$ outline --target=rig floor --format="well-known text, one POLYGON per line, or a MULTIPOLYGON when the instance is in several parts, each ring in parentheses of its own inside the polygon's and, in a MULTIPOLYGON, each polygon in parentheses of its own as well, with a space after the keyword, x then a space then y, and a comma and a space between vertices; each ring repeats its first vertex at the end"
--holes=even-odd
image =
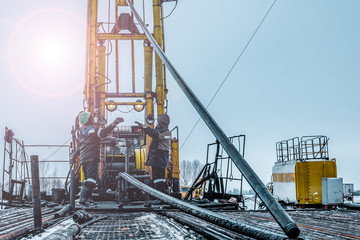
MULTIPOLYGON (((140 205, 125 206, 123 209, 118 209, 115 202, 99 202, 99 206, 92 208, 87 208, 86 211, 92 214, 94 218, 92 223, 83 228, 77 238, 84 239, 192 239, 253 239, 251 238, 218 226, 214 224, 185 213, 181 212, 166 205, 153 205, 150 209, 140 205)), ((333 210, 300 209, 287 211, 289 214, 299 226, 301 231, 300 239, 360 239, 360 211, 356 210, 347 210, 343 209, 333 210)), ((0 239, 20 239, 17 235, 26 236, 33 226, 32 208, 11 208, 9 209, 1 210, 0 221, 0 239)), ((272 217, 268 211, 254 211, 226 210, 222 209, 218 212, 232 218, 261 229, 268 230, 282 234, 282 230, 272 217)), ((42 213, 44 226, 54 224, 70 217, 54 219, 53 215, 59 208, 43 208, 42 213)))

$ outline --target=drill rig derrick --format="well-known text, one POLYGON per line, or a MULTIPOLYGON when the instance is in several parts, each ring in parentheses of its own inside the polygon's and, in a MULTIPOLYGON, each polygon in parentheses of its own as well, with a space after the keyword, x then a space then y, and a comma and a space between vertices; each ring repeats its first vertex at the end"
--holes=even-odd
MULTIPOLYGON (((104 127, 108 120, 107 111, 114 111, 119 106, 129 106, 140 112, 144 109, 144 118, 147 126, 154 127, 155 115, 163 114, 167 112, 165 104, 167 91, 163 64, 159 56, 155 55, 155 67, 156 83, 155 92, 153 88, 153 48, 145 35, 140 32, 134 21, 133 13, 129 14, 129 7, 125 0, 115 0, 115 23, 107 32, 98 19, 99 0, 88 0, 86 51, 86 75, 84 93, 84 109, 92 115, 96 125, 104 127), (119 41, 125 41, 130 42, 131 52, 131 67, 130 74, 132 79, 121 79, 121 83, 130 80, 131 91, 126 92, 120 88, 119 67, 119 41), (143 41, 144 70, 143 91, 136 91, 135 66, 135 41, 143 41), (108 77, 109 63, 114 60, 116 62, 110 66, 115 66, 115 80, 108 77), (109 44, 104 44, 111 41, 110 47, 115 46, 115 58, 109 58, 109 44)), ((131 169, 147 173, 147 169, 144 164, 152 138, 140 134, 136 126, 121 126, 112 133, 113 141, 101 143, 100 152, 99 178, 101 186, 111 171, 124 171, 128 173, 131 169), (116 159, 123 159, 125 166, 116 163, 116 159), (135 150, 133 140, 138 143, 139 148, 135 150), (126 146, 126 151, 119 151, 126 146), (134 168, 128 167, 134 163, 134 168), (121 145, 121 141, 126 144, 121 145)), ((167 174, 169 182, 173 184, 172 188, 173 192, 179 192, 179 171, 178 140, 175 136, 172 140, 171 166, 167 174)), ((153 7, 154 35, 160 45, 164 47, 162 16, 162 0, 153 0, 153 7)), ((79 157, 72 168, 76 170, 79 165, 79 157)), ((83 180, 82 170, 80 170, 77 179, 83 180)), ((76 142, 72 143, 76 147, 76 142)))

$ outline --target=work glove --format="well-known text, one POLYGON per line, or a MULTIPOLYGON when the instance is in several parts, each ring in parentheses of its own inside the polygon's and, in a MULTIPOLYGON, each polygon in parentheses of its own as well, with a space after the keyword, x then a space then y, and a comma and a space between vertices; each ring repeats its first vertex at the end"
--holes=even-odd
POLYGON ((136 125, 137 123, 139 127, 144 128, 145 126, 141 123, 137 121, 135 121, 136 125))
POLYGON ((117 117, 114 121, 113 123, 116 125, 122 122, 124 122, 124 119, 120 117, 117 117))
POLYGON ((124 122, 124 119, 120 117, 118 117, 114 120, 118 123, 124 122))

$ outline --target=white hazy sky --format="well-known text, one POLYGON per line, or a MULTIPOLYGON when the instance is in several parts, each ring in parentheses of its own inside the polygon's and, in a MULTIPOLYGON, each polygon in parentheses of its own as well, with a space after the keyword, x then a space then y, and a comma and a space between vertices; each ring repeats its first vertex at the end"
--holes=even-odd
MULTIPOLYGON (((209 108, 210 112, 228 136, 246 134, 247 139, 245 157, 264 182, 269 183, 273 164, 276 160, 275 143, 281 140, 303 135, 326 135, 330 138, 329 147, 330 157, 337 159, 339 177, 343 177, 345 183, 355 183, 355 188, 360 189, 359 158, 357 151, 360 147, 360 93, 360 31, 360 2, 356 0, 344 0, 292 1, 278 0, 267 18, 209 108)), ((82 108, 82 91, 85 72, 85 23, 88 1, 0 0, 0 82, 1 135, 6 126, 13 129, 17 138, 24 140, 26 144, 61 144, 70 138, 70 130, 76 115, 82 108)), ((165 20, 165 33, 167 55, 202 102, 207 105, 272 3, 270 0, 230 0, 223 3, 211 0, 180 0, 173 14, 165 20)), ((168 73, 169 103, 169 112, 173 126, 179 126, 181 145, 199 116, 168 73)), ((180 151, 180 159, 205 161, 207 144, 215 139, 202 121, 180 151)), ((121 44, 121 52, 127 55, 120 58, 122 81, 128 81, 129 58, 125 44, 121 44)), ((143 80, 142 43, 138 43, 136 51, 137 60, 136 79, 143 80)), ((109 1, 100 0, 100 21, 107 21, 106 15, 109 1)), ((130 123, 141 116, 117 112, 110 117, 121 115, 130 123)), ((146 18, 151 27, 151 1, 146 0, 146 18)), ((175 3, 165 3, 164 14, 170 12, 175 3)), ((112 62, 109 68, 109 77, 114 79, 114 70, 112 62)), ((142 1, 134 1, 141 13, 142 1)), ((129 87, 122 83, 123 90, 129 87)))

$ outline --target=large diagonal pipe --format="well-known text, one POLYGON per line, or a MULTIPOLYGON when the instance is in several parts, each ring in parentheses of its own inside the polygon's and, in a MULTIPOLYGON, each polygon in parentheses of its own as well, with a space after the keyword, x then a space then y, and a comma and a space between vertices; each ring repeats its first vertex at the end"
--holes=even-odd
POLYGON ((141 182, 130 175, 124 172, 120 172, 119 177, 123 179, 132 185, 149 194, 165 203, 170 205, 187 213, 197 217, 213 223, 217 225, 237 232, 250 237, 258 239, 277 240, 286 238, 286 236, 275 232, 273 232, 256 227, 248 225, 244 223, 230 218, 224 215, 202 208, 201 208, 189 203, 175 198, 156 190, 153 188, 141 182))
POLYGON ((219 141, 227 153, 244 176, 248 182, 264 203, 274 218, 286 234, 291 238, 295 238, 300 235, 300 231, 296 224, 285 211, 269 191, 257 175, 237 150, 235 146, 230 142, 228 138, 200 101, 192 91, 178 72, 166 56, 153 37, 147 28, 132 4, 131 4, 130 0, 126 0, 130 8, 144 32, 160 57, 176 81, 187 97, 214 135, 219 141))

